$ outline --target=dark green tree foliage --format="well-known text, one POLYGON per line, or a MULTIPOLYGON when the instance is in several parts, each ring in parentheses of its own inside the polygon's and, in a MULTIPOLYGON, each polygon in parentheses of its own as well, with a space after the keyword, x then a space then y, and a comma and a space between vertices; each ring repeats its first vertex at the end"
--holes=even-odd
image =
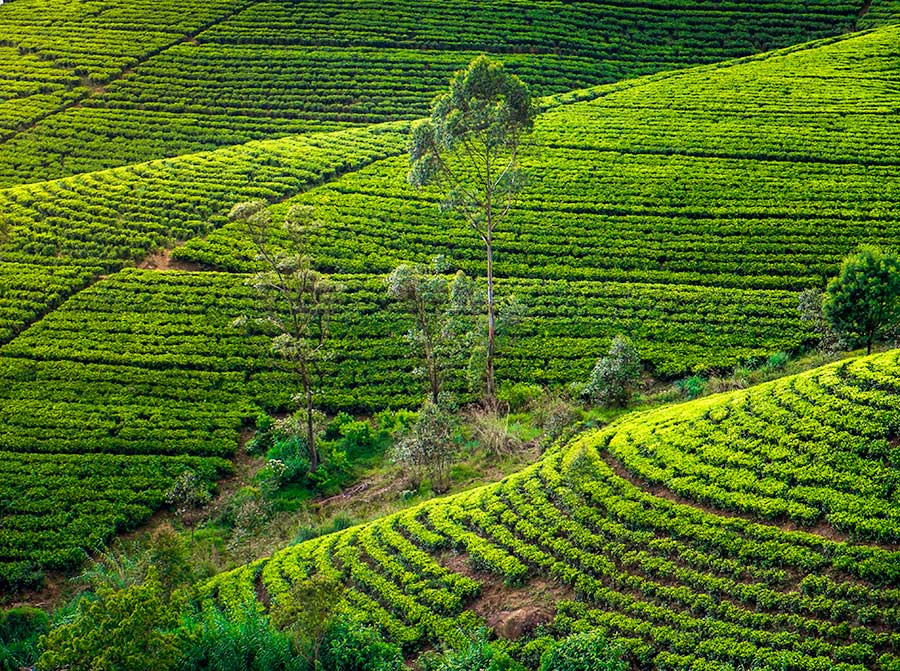
POLYGON ((562 640, 552 647, 543 655, 539 671, 626 671, 629 667, 623 659, 623 651, 618 646, 612 645, 598 632, 587 632, 570 636, 562 640))
POLYGON ((823 308, 825 316, 837 332, 853 345, 865 345, 867 353, 871 353, 872 345, 897 325, 900 318, 900 260, 894 252, 885 252, 874 246, 861 246, 857 252, 847 257, 842 264, 839 274, 828 283, 823 308))
MULTIPOLYGON (((252 284, 264 302, 264 317, 257 319, 257 324, 272 336, 273 350, 284 359, 296 374, 302 390, 297 396, 305 412, 306 442, 310 457, 310 470, 314 472, 319 463, 314 424, 314 398, 321 380, 319 365, 331 357, 329 345, 329 327, 335 295, 341 288, 312 267, 310 257, 306 250, 307 237, 316 226, 311 207, 297 206, 290 210, 279 233, 286 237, 287 251, 273 248, 273 238, 277 235, 266 202, 256 201, 235 205, 230 214, 231 220, 244 222, 257 251, 256 258, 263 268, 252 277, 252 284)), ((247 319, 241 318, 237 323, 245 323, 247 319)))
POLYGON ((40 671, 51 671, 64 668, 70 671, 161 671, 172 668, 179 656, 179 640, 173 630, 178 625, 179 609, 177 604, 165 601, 163 588, 152 569, 146 581, 142 584, 115 591, 107 587, 98 588, 95 599, 83 598, 72 621, 54 628, 41 642, 44 649, 37 666, 40 671))
POLYGON ((523 82, 486 56, 479 56, 464 70, 457 72, 451 80, 449 90, 436 98, 430 119, 414 125, 410 147, 411 169, 408 180, 417 187, 435 183, 444 194, 443 207, 459 212, 484 245, 486 255, 487 305, 488 327, 486 345, 485 391, 487 399, 492 402, 495 398, 494 361, 495 344, 494 235, 497 226, 509 212, 522 185, 522 177, 518 165, 519 148, 523 137, 532 130, 535 111, 529 91, 523 82))
POLYGON ((634 387, 640 381, 641 368, 640 357, 631 339, 618 333, 613 339, 608 355, 598 360, 591 374, 591 378, 581 394, 591 402, 607 405, 625 406, 630 400, 634 387))

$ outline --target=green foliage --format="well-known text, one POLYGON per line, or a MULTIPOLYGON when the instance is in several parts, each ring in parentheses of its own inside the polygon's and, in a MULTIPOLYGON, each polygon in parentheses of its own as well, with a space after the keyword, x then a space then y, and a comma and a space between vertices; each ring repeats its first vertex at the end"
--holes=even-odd
POLYGON ((355 523, 352 519, 344 515, 337 515, 327 522, 318 526, 311 527, 302 525, 295 535, 293 543, 301 543, 314 538, 341 531, 354 525, 355 523))
POLYGON ((871 352, 872 344, 889 333, 900 325, 900 260, 894 252, 883 252, 875 246, 861 246, 857 252, 847 257, 842 264, 839 274, 828 283, 823 308, 824 314, 836 332, 853 344, 866 346, 867 352, 871 352))
POLYGON ((610 644, 601 632, 589 632, 571 636, 560 641, 545 652, 542 658, 539 671, 625 671, 629 670, 629 664, 625 661, 622 648, 618 646, 610 644))
POLYGON ((166 494, 166 501, 183 519, 186 514, 211 502, 212 498, 208 483, 201 478, 198 474, 190 470, 186 470, 176 477, 170 489, 166 494))
MULTIPOLYGON (((313 268, 308 246, 310 234, 319 224, 313 217, 312 207, 295 205, 288 213, 279 231, 286 239, 286 248, 280 249, 272 245, 273 225, 271 214, 262 200, 236 204, 228 215, 231 220, 246 225, 249 236, 256 248, 256 259, 262 267, 248 282, 258 294, 262 315, 252 320, 260 331, 271 337, 272 350, 287 363, 287 368, 294 376, 294 385, 299 391, 294 398, 303 410, 303 426, 297 420, 287 424, 296 436, 303 435, 309 456, 309 470, 314 473, 319 466, 320 458, 316 443, 315 413, 314 404, 323 384, 320 365, 334 356, 330 341, 330 323, 336 294, 342 290, 341 286, 313 268)), ((249 317, 242 315, 236 319, 236 324, 247 326, 249 317)))
POLYGON ((83 598, 72 621, 55 626, 41 641, 43 652, 36 667, 43 671, 65 668, 75 671, 161 671, 173 668, 179 655, 179 642, 173 631, 178 622, 178 605, 165 602, 162 586, 152 571, 144 583, 115 591, 106 587, 98 588, 96 598, 83 598))
MULTIPOLYGON (((514 198, 522 188, 523 180, 518 161, 519 144, 532 129, 536 112, 527 85, 504 69, 503 64, 482 54, 451 78, 449 90, 435 98, 430 119, 421 121, 413 125, 409 147, 411 169, 408 177, 410 184, 419 187, 437 183, 443 195, 442 208, 457 211, 483 245, 486 256, 486 310, 487 326, 484 343, 478 343, 478 348, 484 347, 484 395, 489 404, 495 404, 496 388, 494 366, 496 330, 496 303, 493 265, 496 227, 510 212, 514 198)), ((437 394, 433 394, 433 402, 438 403, 437 394)))
POLYGON ((893 409, 893 395, 897 387, 891 369, 898 355, 894 351, 874 358, 832 364, 706 401, 656 410, 639 418, 622 420, 608 448, 632 472, 653 483, 664 484, 679 495, 707 504, 771 519, 786 517, 804 526, 822 520, 854 536, 884 542, 900 540, 900 515, 894 502, 892 483, 896 480, 900 455, 893 443, 900 420, 893 409))
POLYGON ((442 257, 437 257, 429 268, 418 265, 402 264, 396 267, 386 279, 388 294, 395 300, 399 301, 414 318, 414 324, 404 337, 421 365, 413 371, 425 379, 431 400, 435 404, 440 403, 446 378, 452 368, 454 347, 451 320, 453 315, 451 305, 452 283, 446 276, 445 262, 442 257))
POLYGON ((274 627, 267 616, 254 606, 245 604, 227 614, 216 607, 209 607, 192 616, 182 625, 184 641, 177 668, 187 671, 201 669, 212 671, 306 671, 310 668, 306 660, 295 653, 291 638, 274 627))
POLYGON ((40 609, 26 606, 21 606, 4 611, 0 617, 0 671, 18 671, 23 668, 33 666, 40 655, 39 638, 48 632, 50 624, 50 619, 46 612, 40 609))
POLYGON ((817 289, 808 289, 801 292, 798 296, 798 309, 802 320, 810 326, 817 339, 815 346, 820 353, 827 354, 834 353, 846 348, 846 344, 827 319, 824 312, 824 306, 825 294, 817 289))
POLYGON ((501 384, 497 396, 498 400, 502 403, 506 404, 510 411, 516 412, 528 409, 541 399, 544 394, 544 389, 541 385, 525 382, 508 382, 501 384))
POLYGON ((588 637, 598 636, 641 668, 686 669, 763 668, 830 669, 891 669, 899 657, 892 646, 898 624, 896 604, 900 598, 900 557, 893 547, 900 527, 894 497, 898 456, 890 435, 898 421, 895 396, 900 392, 898 351, 836 364, 747 389, 632 415, 547 450, 537 462, 499 482, 421 504, 380 519, 294 545, 257 564, 217 577, 200 588, 201 593, 225 603, 240 594, 255 595, 260 580, 275 603, 304 603, 306 597, 292 592, 312 575, 344 585, 338 612, 351 614, 409 652, 427 645, 457 650, 450 668, 487 668, 492 662, 482 644, 470 642, 473 614, 465 609, 484 583, 447 568, 461 562, 510 585, 558 584, 570 590, 575 600, 555 599, 556 618, 537 632, 540 644, 513 646, 518 661, 533 663, 545 652, 547 632, 558 638, 582 633, 548 654, 548 665, 588 662, 605 649, 588 637), (651 483, 662 485, 692 501, 757 516, 789 517, 796 524, 829 523, 868 542, 843 541, 710 511, 655 495, 617 474, 620 465, 651 483))
POLYGON ((448 652, 443 655, 426 659, 425 671, 524 671, 524 667, 517 663, 496 644, 489 642, 486 630, 480 630, 477 634, 458 649, 448 652))
POLYGON ((326 632, 322 643, 320 664, 322 671, 401 671, 405 669, 402 652, 398 646, 387 643, 373 630, 347 617, 342 617, 335 620, 326 632))
MULTIPOLYGON (((495 0, 489 3, 394 0, 385 8, 326 0, 309 7, 279 1, 248 6, 234 0, 138 2, 113 1, 99 14, 90 3, 75 8, 62 0, 7 2, 0 17, 0 32, 9 42, 0 47, 0 135, 6 140, 0 155, 0 185, 48 179, 261 139, 425 115, 434 95, 454 72, 480 51, 491 51, 542 96, 694 65, 712 63, 846 32, 855 24, 863 0, 817 0, 800 5, 782 0, 720 3, 715 7, 682 3, 655 6, 651 12, 639 2, 623 2, 610 7, 586 3, 540 4, 523 13, 516 3, 495 0), (204 38, 195 42, 188 39, 200 31, 204 38)), ((882 0, 864 17, 870 27, 891 21, 890 2, 882 0)))
POLYGON ((708 382, 707 379, 699 375, 695 375, 676 381, 676 388, 688 399, 695 399, 703 395, 706 390, 708 382))
MULTIPOLYGON (((280 629, 286 630, 296 648, 312 668, 316 668, 322 657, 322 647, 326 642, 326 636, 335 624, 335 614, 345 587, 332 577, 324 574, 318 574, 294 583, 287 591, 277 595, 271 614, 272 622, 280 629)), ((348 651, 335 652, 337 658, 341 658, 348 651)), ((340 645, 339 637, 335 640, 340 645)))
POLYGON ((419 479, 424 475, 430 476, 433 490, 441 494, 449 487, 448 471, 457 451, 455 439, 456 419, 446 408, 427 400, 419 411, 418 417, 409 434, 400 438, 395 446, 392 458, 409 469, 414 478, 419 479))
POLYGON ((631 398, 635 386, 640 381, 641 363, 639 355, 631 339, 618 333, 613 339, 607 356, 599 359, 594 367, 589 380, 580 393, 592 403, 625 407, 631 398))

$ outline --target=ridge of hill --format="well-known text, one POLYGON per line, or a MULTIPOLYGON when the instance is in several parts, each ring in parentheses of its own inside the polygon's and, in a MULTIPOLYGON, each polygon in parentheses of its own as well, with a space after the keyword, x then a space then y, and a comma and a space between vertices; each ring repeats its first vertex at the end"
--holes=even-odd
POLYGON ((92 3, 57 0, 15 0, 0 9, 0 186, 37 181, 281 135, 328 131, 340 127, 420 117, 451 74, 483 50, 494 54, 525 79, 538 94, 547 94, 766 51, 855 29, 861 12, 870 26, 892 19, 893 0, 812 0, 678 0, 619 0, 612 2, 542 0, 526 4, 516 0, 482 2, 393 0, 389 4, 367 0, 292 1, 282 0, 178 0, 92 3))
MULTIPOLYGON (((460 644, 465 629, 483 613, 485 591, 523 606, 535 585, 568 597, 551 606, 544 634, 558 637, 590 627, 623 644, 636 668, 725 670, 737 668, 872 671, 898 668, 900 556, 895 547, 858 543, 822 528, 806 531, 821 518, 864 539, 896 540, 895 518, 877 520, 895 531, 882 536, 858 513, 865 500, 881 512, 893 496, 895 514, 900 470, 896 451, 887 448, 900 416, 897 351, 828 366, 756 388, 635 415, 551 449, 537 463, 500 482, 412 508, 360 526, 295 545, 207 583, 201 594, 226 608, 266 607, 292 598, 292 587, 312 575, 322 575, 347 586, 342 604, 412 653, 427 645, 460 644), (800 521, 800 527, 726 516, 684 500, 676 503, 672 491, 707 502, 708 492, 737 479, 722 479, 701 458, 679 462, 682 473, 651 473, 650 478, 663 484, 650 493, 633 484, 617 459, 624 453, 663 452, 635 440, 636 432, 688 452, 719 456, 696 425, 672 418, 708 418, 722 434, 747 432, 749 423, 736 412, 750 398, 753 409, 783 405, 784 393, 829 381, 818 396, 802 397, 771 420, 775 433, 757 439, 772 465, 765 477, 747 473, 728 505, 771 518, 783 512, 800 521), (833 490, 833 495, 803 497, 804 513, 760 506, 751 484, 756 476, 763 485, 780 484, 782 494, 833 490), (833 411, 826 428, 810 433, 824 406, 833 411), (818 471, 808 464, 824 454, 829 465, 818 471), (860 452, 864 429, 873 448, 860 452), (689 480, 707 488, 683 489, 689 480), (878 471, 869 485, 865 477, 873 469, 878 471), (860 468, 864 454, 872 468, 860 468)), ((514 649, 525 659, 535 659, 527 636, 514 649)), ((748 436, 733 460, 749 458, 748 436)))

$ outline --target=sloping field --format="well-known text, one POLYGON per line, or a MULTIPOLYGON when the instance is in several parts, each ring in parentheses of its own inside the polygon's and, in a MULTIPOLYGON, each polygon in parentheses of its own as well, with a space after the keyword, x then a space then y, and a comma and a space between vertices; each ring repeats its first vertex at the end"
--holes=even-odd
MULTIPOLYGON (((683 452, 703 452, 706 442, 693 427, 671 422, 670 415, 713 417, 720 431, 742 434, 748 425, 735 411, 748 395, 741 392, 633 417, 550 450, 538 463, 499 483, 431 502, 368 524, 297 545, 237 571, 217 577, 206 586, 206 594, 230 609, 264 596, 272 600, 291 599, 291 585, 317 573, 347 584, 344 606, 414 652, 427 644, 457 642, 461 625, 471 621, 481 591, 502 579, 508 588, 546 581, 569 588, 573 598, 559 603, 549 632, 557 636, 591 627, 623 642, 637 668, 731 670, 735 668, 862 671, 896 669, 900 658, 900 554, 888 546, 860 545, 833 531, 818 535, 721 515, 676 501, 665 488, 655 495, 632 483, 633 476, 623 471, 616 457, 637 430, 684 444, 683 452)), ((826 458, 819 477, 862 483, 857 444, 841 439, 866 425, 873 448, 866 457, 876 475, 850 497, 804 501, 818 513, 800 519, 807 526, 824 514, 839 528, 855 516, 856 502, 866 498, 875 510, 890 500, 896 511, 900 467, 895 454, 877 448, 889 442, 900 415, 897 388, 898 353, 894 352, 827 367, 753 390, 753 406, 778 405, 781 392, 831 378, 832 384, 797 417, 784 416, 770 422, 786 454, 769 456, 778 473, 766 476, 801 490, 815 487, 807 460, 826 458), (817 408, 840 405, 818 436, 811 436, 807 425, 819 419, 817 408)), ((686 459, 681 476, 661 480, 675 489, 687 478, 713 485, 721 480, 704 465, 686 459)), ((759 513, 753 492, 734 492, 734 501, 747 500, 746 509, 759 513)), ((871 527, 847 525, 850 531, 869 538, 871 527)))
MULTIPOLYGON (((889 245, 900 237, 899 125, 896 118, 900 102, 900 28, 890 27, 839 41, 748 60, 728 67, 698 69, 585 93, 598 99, 555 107, 540 116, 523 164, 529 182, 521 202, 496 238, 496 273, 505 277, 618 281, 797 290, 823 284, 849 250, 864 240, 889 245)), ((425 260, 441 252, 465 270, 476 273, 483 263, 480 243, 454 216, 441 216, 435 198, 406 184, 407 159, 399 157, 379 162, 285 203, 277 213, 296 203, 311 204, 327 225, 314 247, 319 266, 339 272, 388 272, 399 260, 425 260)), ((179 256, 234 270, 246 269, 248 259, 237 226, 228 226, 179 250, 179 256)))
MULTIPOLYGON (((480 251, 454 219, 440 219, 433 194, 413 191, 405 182, 405 122, 273 140, 6 189, 0 193, 0 217, 13 228, 4 249, 2 316, 6 344, 0 352, 0 463, 17 475, 3 501, 0 579, 15 583, 32 581, 40 568, 72 566, 103 537, 143 520, 160 504, 171 477, 189 463, 211 477, 227 468, 241 425, 260 408, 282 408, 290 394, 264 340, 247 338, 230 326, 235 317, 254 308, 242 272, 250 269, 246 240, 223 217, 233 203, 253 197, 274 201, 276 216, 296 201, 313 204, 326 225, 314 248, 317 264, 338 274, 348 287, 335 335, 339 350, 322 405, 330 409, 368 410, 413 403, 418 395, 400 339, 406 318, 387 309, 380 276, 400 260, 425 260, 443 251, 460 267, 480 275, 480 251), (117 270, 161 246, 191 238, 174 256, 232 272, 194 273, 117 270), (95 471, 108 479, 102 484, 75 485, 95 471), (114 274, 79 293, 103 271, 114 274)), ((501 234, 497 261, 501 293, 518 295, 531 312, 502 345, 497 370, 502 379, 560 383, 583 379, 615 331, 630 333, 657 374, 677 375, 797 347, 808 337, 795 313, 796 289, 820 284, 844 253, 863 240, 891 244, 898 238, 898 88, 900 28, 887 28, 722 66, 710 66, 579 92, 547 105, 525 159, 531 181, 516 219, 501 234)), ((820 517, 837 521, 835 510, 822 507, 820 517)))
POLYGON ((252 0, 103 2, 50 0, 15 0, 0 6, 0 186, 48 179, 260 139, 421 116, 452 73, 481 51, 494 52, 541 94, 555 93, 657 72, 757 53, 852 30, 862 12, 889 12, 896 0, 826 0, 707 0, 590 2, 495 0, 489 2, 337 1, 252 0))
POLYGON ((900 368, 896 354, 832 366, 807 374, 763 385, 730 395, 714 397, 691 405, 637 416, 620 424, 609 444, 609 451, 629 469, 651 483, 663 484, 681 495, 701 502, 770 519, 785 518, 807 525, 822 521, 858 537, 893 543, 900 541, 900 414, 900 368))
POLYGON ((0 343, 7 340, 104 270, 108 272, 142 259, 153 251, 211 230, 226 221, 225 214, 235 202, 248 199, 282 200, 336 176, 402 150, 404 123, 371 128, 256 142, 220 150, 103 171, 54 181, 13 187, 0 191, 0 228, 8 229, 8 238, 0 247, 3 263, 0 267, 0 343))

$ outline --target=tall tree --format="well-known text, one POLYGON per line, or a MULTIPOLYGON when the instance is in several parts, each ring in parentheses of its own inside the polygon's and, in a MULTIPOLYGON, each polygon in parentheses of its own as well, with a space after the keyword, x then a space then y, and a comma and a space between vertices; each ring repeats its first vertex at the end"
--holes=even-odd
POLYGON ((828 283, 823 308, 824 315, 838 333, 852 344, 866 346, 867 353, 871 353, 874 342, 896 327, 900 321, 900 260, 895 253, 886 253, 874 246, 861 246, 857 252, 849 256, 843 261, 839 274, 828 283))
POLYGON ((410 150, 411 169, 408 180, 415 186, 437 185, 444 194, 443 208, 459 212, 484 245, 487 263, 487 332, 485 374, 485 393, 489 403, 495 403, 496 388, 494 372, 496 304, 494 285, 495 228, 508 214, 522 185, 522 177, 518 162, 519 150, 523 137, 532 130, 535 111, 529 91, 520 79, 506 71, 501 64, 479 55, 467 68, 456 73, 451 80, 449 90, 436 98, 430 119, 419 122, 413 128, 410 150))
POLYGON ((306 240, 317 225, 310 206, 296 206, 290 210, 279 232, 274 230, 271 216, 264 201, 237 204, 230 213, 231 220, 244 222, 257 251, 257 259, 263 268, 253 276, 251 283, 260 296, 263 316, 255 320, 272 338, 273 350, 285 360, 296 374, 303 392, 298 395, 305 412, 306 439, 310 460, 310 470, 315 471, 319 463, 314 424, 314 398, 321 380, 320 364, 332 357, 329 345, 329 328, 335 296, 341 287, 311 267, 306 240), (279 251, 272 241, 280 236, 286 247, 279 251))

